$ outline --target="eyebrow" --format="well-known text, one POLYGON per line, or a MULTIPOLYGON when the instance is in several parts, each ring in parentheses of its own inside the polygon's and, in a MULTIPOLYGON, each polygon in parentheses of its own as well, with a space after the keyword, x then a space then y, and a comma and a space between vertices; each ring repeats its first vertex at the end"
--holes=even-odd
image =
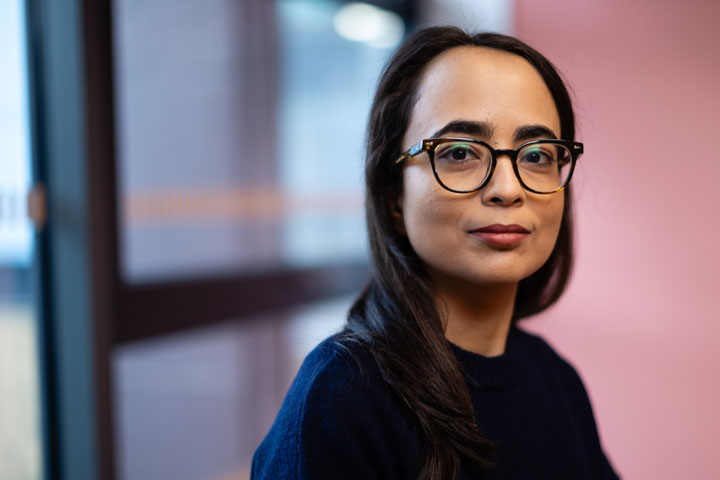
POLYGON ((465 134, 487 139, 491 138, 495 128, 489 123, 484 121, 480 122, 474 121, 457 120, 450 122, 433 134, 433 138, 438 138, 449 132, 465 134))
MULTIPOLYGON (((483 121, 479 122, 475 121, 460 120, 456 120, 450 122, 433 134, 432 138, 437 138, 442 136, 449 132, 472 135, 473 136, 485 139, 491 139, 495 129, 493 125, 488 122, 483 121)), ((520 126, 515 132, 513 140, 517 143, 534 139, 544 138, 555 139, 559 138, 549 127, 539 124, 520 126)))
POLYGON ((514 137, 514 141, 518 143, 525 141, 542 138, 556 139, 558 138, 554 132, 549 128, 540 124, 533 125, 528 125, 520 127, 515 131, 514 137))

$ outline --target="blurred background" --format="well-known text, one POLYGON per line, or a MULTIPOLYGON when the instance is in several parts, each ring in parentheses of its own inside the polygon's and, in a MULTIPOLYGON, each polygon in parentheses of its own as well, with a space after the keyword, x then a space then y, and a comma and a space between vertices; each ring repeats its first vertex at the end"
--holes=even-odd
POLYGON ((340 0, 64 0, 0 0, 0 293, 0 479, 236 480, 248 478, 251 456, 269 428, 302 359, 320 340, 342 327, 346 311, 367 275, 362 177, 365 122, 376 82, 385 61, 406 35, 421 26, 450 23, 469 29, 513 33, 552 59, 572 87, 584 154, 573 182, 577 229, 577 265, 568 293, 549 311, 522 324, 540 334, 577 368, 590 394, 605 452, 624 479, 720 478, 714 439, 720 428, 720 312, 717 194, 720 166, 714 154, 720 119, 718 4, 709 1, 437 0, 348 2, 340 0))

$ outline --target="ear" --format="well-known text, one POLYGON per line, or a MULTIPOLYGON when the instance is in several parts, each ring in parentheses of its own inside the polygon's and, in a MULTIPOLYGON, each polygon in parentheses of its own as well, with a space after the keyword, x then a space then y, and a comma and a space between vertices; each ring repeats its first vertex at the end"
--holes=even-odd
POLYGON ((397 231, 406 236, 406 231, 404 223, 403 208, 402 210, 403 197, 401 193, 393 203, 392 209, 391 213, 394 218, 394 225, 397 231))

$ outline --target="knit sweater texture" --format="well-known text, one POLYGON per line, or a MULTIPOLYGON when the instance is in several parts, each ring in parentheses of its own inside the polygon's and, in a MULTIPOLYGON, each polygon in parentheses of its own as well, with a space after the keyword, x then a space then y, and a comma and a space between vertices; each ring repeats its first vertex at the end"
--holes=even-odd
MULTIPOLYGON (((383 378, 372 355, 359 345, 339 346, 335 337, 330 337, 315 348, 305 360, 286 397, 272 428, 254 455, 251 476, 254 480, 277 479, 399 479, 416 480, 422 464, 422 439, 414 418, 383 378)), ((482 477, 462 465, 458 480, 499 479, 619 479, 605 456, 599 438, 590 401, 580 378, 573 367, 553 350, 541 337, 512 326, 508 335, 505 351, 501 356, 487 357, 464 350, 451 344, 467 382, 479 430, 482 435, 495 443, 494 467, 489 475, 482 477)))

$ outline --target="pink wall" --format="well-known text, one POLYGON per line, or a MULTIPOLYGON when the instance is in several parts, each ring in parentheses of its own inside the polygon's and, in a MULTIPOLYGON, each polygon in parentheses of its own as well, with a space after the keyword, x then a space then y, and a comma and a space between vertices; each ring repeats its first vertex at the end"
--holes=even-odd
POLYGON ((720 3, 711 1, 604 0, 558 0, 551 2, 516 0, 516 34, 548 56, 567 77, 575 92, 580 140, 586 143, 574 184, 578 233, 577 266, 571 288, 555 309, 528 323, 527 329, 538 331, 577 367, 589 390, 606 453, 625 479, 720 479, 717 436, 720 430, 720 289, 716 276, 720 269, 720 223, 718 209, 720 180, 720 3))

